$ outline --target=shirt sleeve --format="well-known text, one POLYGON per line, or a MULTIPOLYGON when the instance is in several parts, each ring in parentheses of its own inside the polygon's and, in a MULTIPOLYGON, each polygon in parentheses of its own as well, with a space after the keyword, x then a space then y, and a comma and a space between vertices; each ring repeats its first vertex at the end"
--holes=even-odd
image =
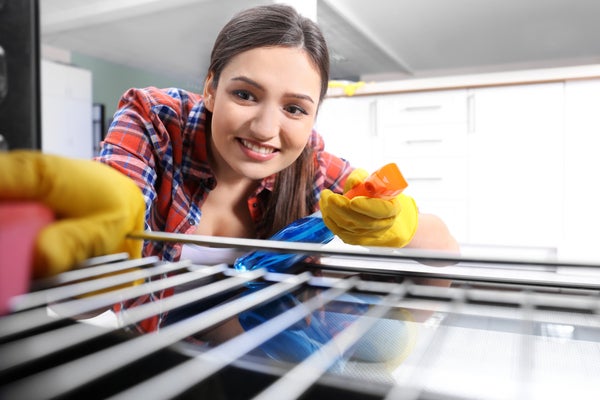
MULTIPOLYGON (((120 100, 118 108, 106 137, 102 143, 100 152, 96 159, 101 162, 107 164, 133 179, 142 191, 146 205, 145 216, 145 230, 185 233, 192 225, 189 219, 189 200, 184 193, 181 172, 183 148, 182 130, 185 125, 186 106, 195 99, 188 99, 187 94, 180 91, 166 90, 154 88, 129 89, 120 100)), ((144 256, 155 255, 171 262, 179 256, 181 246, 159 242, 146 241, 143 252, 144 256)))
POLYGON ((317 167, 314 190, 316 198, 320 198, 320 192, 324 189, 329 189, 336 193, 343 193, 343 189, 347 178, 354 169, 348 161, 342 158, 325 151, 325 144, 323 138, 314 130, 309 140, 315 152, 317 167))
POLYGON ((169 137, 165 132, 161 132, 160 124, 158 128, 152 122, 151 114, 152 102, 149 96, 139 89, 130 89, 120 99, 118 108, 105 139, 102 143, 100 152, 96 159, 101 162, 107 164, 133 179, 142 191, 146 204, 146 229, 149 229, 148 223, 152 203, 157 196, 155 185, 157 178, 156 163, 150 138, 154 138, 155 142, 160 140, 161 136, 169 137))

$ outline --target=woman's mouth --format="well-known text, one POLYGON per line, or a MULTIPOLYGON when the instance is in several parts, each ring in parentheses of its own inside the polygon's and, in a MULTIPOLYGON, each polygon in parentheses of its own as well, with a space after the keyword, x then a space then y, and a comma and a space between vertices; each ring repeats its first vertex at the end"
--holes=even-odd
POLYGON ((240 143, 246 148, 254 152, 265 155, 271 154, 277 151, 274 147, 266 146, 260 145, 254 142, 251 142, 245 139, 239 139, 240 143))

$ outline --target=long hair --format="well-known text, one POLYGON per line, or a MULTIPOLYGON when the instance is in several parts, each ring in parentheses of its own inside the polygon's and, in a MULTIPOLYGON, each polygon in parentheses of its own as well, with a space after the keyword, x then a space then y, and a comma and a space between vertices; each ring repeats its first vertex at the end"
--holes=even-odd
MULTIPOLYGON (((213 48, 208 72, 213 74, 213 86, 217 86, 221 73, 233 57, 241 53, 255 48, 279 46, 304 49, 321 75, 320 105, 326 93, 329 79, 329 55, 326 42, 319 27, 311 20, 302 16, 289 6, 281 4, 272 4, 248 9, 237 14, 223 27, 217 37, 213 48)), ((306 146, 297 160, 289 166, 276 174, 273 192, 266 201, 263 217, 257 227, 258 237, 266 238, 294 220, 307 215, 313 211, 316 201, 312 192, 312 186, 315 173, 314 155, 310 146, 306 146)), ((207 115, 207 122, 209 127, 213 115, 207 115)))

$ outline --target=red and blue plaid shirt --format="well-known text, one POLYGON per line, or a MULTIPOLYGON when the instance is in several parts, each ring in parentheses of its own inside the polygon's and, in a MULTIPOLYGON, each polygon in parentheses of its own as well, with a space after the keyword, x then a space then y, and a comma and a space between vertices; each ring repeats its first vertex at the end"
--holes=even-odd
MULTIPOLYGON (((202 206, 208 194, 216 186, 216 179, 208 163, 206 130, 206 113, 201 96, 179 89, 159 89, 151 87, 143 89, 130 89, 122 97, 107 135, 102 144, 100 153, 96 159, 111 166, 132 178, 142 190, 146 204, 146 230, 189 234, 194 232, 202 214, 202 206)), ((314 195, 316 200, 325 187, 341 194, 344 183, 352 168, 347 161, 324 151, 324 144, 320 135, 313 130, 308 145, 313 147, 318 167, 314 179, 314 195)), ((144 245, 143 256, 156 255, 167 261, 175 261, 180 258, 182 245, 178 243, 146 241, 144 245)), ((255 223, 261 219, 258 203, 268 196, 258 196, 263 190, 273 190, 274 175, 264 179, 259 187, 247 200, 250 213, 255 223)))

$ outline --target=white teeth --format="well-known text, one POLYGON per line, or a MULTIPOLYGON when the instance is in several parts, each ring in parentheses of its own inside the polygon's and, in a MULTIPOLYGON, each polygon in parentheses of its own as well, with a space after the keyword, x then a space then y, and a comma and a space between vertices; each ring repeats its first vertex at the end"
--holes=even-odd
POLYGON ((274 152, 274 149, 270 147, 266 147, 260 146, 243 139, 241 139, 242 144, 253 151, 263 154, 269 154, 274 152))

